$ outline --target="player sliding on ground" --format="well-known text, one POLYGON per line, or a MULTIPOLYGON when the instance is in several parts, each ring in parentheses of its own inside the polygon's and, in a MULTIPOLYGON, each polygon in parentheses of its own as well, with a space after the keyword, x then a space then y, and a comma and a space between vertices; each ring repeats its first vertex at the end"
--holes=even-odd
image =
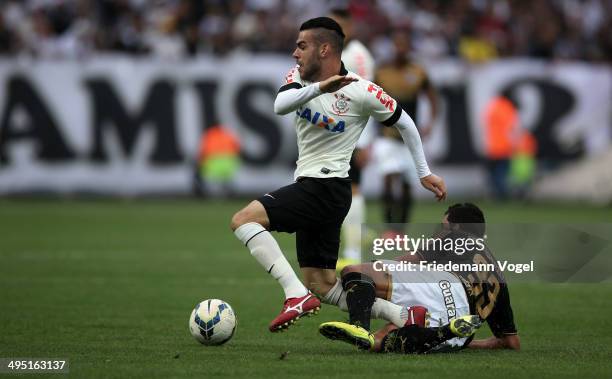
POLYGON ((493 349, 497 348, 520 349, 520 342, 514 322, 507 284, 492 255, 485 244, 474 243, 474 249, 465 249, 466 241, 484 241, 485 221, 481 210, 472 203, 451 205, 444 216, 440 231, 434 234, 431 243, 418 250, 414 255, 408 254, 386 263, 395 264, 399 262, 432 263, 444 264, 449 262, 464 266, 463 270, 451 271, 411 270, 401 271, 378 271, 372 263, 348 266, 342 272, 342 280, 350 322, 329 322, 321 324, 320 331, 327 338, 349 342, 363 349, 388 352, 421 353, 459 349, 464 347, 493 349), (370 334, 370 322, 372 306, 378 301, 377 296, 403 306, 410 316, 401 328, 398 323, 388 325, 374 334, 370 334), (490 339, 472 341, 472 335, 485 319, 494 335, 490 339), (479 268, 474 270, 466 267, 479 268))
MULTIPOLYGON (((299 155, 294 183, 264 195, 249 204, 233 216, 231 226, 237 238, 244 243, 258 262, 283 288, 286 300, 281 312, 268 326, 271 332, 283 330, 301 317, 316 312, 320 307, 320 301, 311 291, 319 295, 325 302, 336 303, 343 290, 335 272, 340 240, 340 229, 351 203, 351 186, 348 178, 349 162, 357 141, 370 116, 388 126, 394 126, 399 130, 413 157, 421 183, 440 200, 446 199, 446 187, 443 179, 431 173, 427 164, 418 131, 413 121, 383 89, 345 69, 341 57, 344 35, 339 25, 330 18, 321 17, 306 21, 301 26, 293 56, 298 64, 286 76, 284 85, 279 89, 274 105, 274 112, 280 115, 294 113, 299 155), (298 278, 269 231, 296 233, 296 247, 298 260, 306 287, 298 278)), ((380 299, 377 306, 382 315, 389 301, 380 299)))

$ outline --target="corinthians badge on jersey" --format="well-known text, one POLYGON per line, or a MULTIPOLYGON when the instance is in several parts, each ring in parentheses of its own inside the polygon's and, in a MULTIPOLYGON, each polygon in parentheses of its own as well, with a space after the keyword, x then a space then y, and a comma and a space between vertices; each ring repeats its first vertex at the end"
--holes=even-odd
POLYGON ((351 99, 347 97, 342 93, 335 93, 334 95, 336 99, 336 101, 332 104, 332 108, 335 113, 339 115, 341 115, 345 113, 349 110, 350 104, 349 105, 350 100, 351 99))

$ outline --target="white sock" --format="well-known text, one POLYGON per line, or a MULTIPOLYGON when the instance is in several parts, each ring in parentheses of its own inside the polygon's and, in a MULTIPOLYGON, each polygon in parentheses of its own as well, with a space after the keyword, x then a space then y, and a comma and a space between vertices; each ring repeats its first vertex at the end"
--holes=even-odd
POLYGON ((348 308, 346 300, 346 291, 344 291, 342 287, 341 280, 338 278, 335 284, 321 300, 327 304, 338 306, 342 311, 348 311, 348 308))
POLYGON ((245 244, 249 249, 251 253, 264 269, 274 277, 282 287, 285 294, 285 298, 300 297, 306 295, 308 291, 298 278, 291 266, 283 254, 277 242, 271 234, 259 223, 251 222, 240 226, 234 232, 237 238, 245 244))
MULTIPOLYGON (((405 307, 392 303, 391 302, 381 298, 376 298, 372 308, 372 312, 371 317, 375 319, 382 319, 392 323, 399 327, 403 327, 406 321, 406 314, 402 319, 402 311, 405 307)), ((336 283, 322 299, 324 303, 337 306, 344 311, 348 311, 348 307, 346 301, 346 291, 343 290, 340 279, 337 279, 336 283)))
POLYGON ((372 309, 371 317, 377 319, 382 319, 392 323, 399 327, 403 327, 406 321, 407 320, 402 318, 402 311, 406 308, 402 306, 395 304, 387 300, 380 298, 376 298, 374 303, 372 309))
POLYGON ((361 229, 362 225, 365 221, 365 202, 362 194, 357 194, 352 197, 351 206, 345 218, 342 231, 344 244, 343 257, 349 259, 361 261, 361 229))

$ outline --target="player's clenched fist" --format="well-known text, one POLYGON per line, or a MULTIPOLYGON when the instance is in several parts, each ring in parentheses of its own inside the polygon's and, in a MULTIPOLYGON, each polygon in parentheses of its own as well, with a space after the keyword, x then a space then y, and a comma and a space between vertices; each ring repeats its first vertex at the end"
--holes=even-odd
POLYGON ((358 80, 357 78, 349 77, 345 75, 334 75, 323 81, 319 82, 319 87, 321 91, 327 93, 331 93, 335 92, 349 84, 358 80))
POLYGON ((444 180, 440 177, 434 174, 431 174, 427 176, 420 179, 422 186, 427 189, 434 193, 439 202, 446 199, 447 193, 446 186, 444 180))

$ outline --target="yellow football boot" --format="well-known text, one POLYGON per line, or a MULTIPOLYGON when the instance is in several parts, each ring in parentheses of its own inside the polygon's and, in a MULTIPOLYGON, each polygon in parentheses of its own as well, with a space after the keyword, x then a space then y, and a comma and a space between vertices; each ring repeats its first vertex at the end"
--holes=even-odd
POLYGON ((374 346, 375 341, 373 335, 367 330, 359 326, 354 325, 342 322, 327 322, 319 325, 319 332, 325 337, 332 340, 338 340, 346 342, 363 350, 371 350, 374 346))

